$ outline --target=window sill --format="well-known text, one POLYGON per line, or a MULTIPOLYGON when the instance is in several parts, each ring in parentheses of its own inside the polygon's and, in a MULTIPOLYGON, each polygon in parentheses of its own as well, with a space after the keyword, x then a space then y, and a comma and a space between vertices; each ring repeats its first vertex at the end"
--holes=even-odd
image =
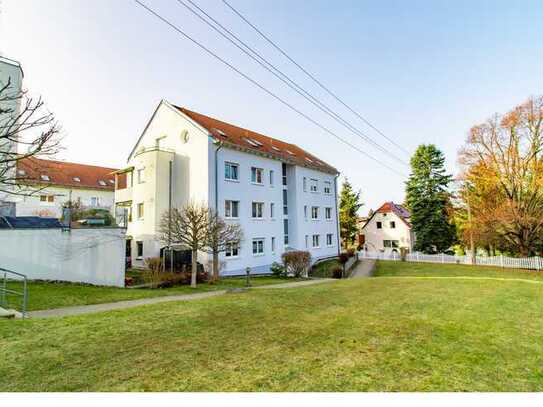
POLYGON ((231 260, 237 260, 241 258, 241 256, 237 255, 239 256, 226 256, 224 257, 226 261, 231 260))
POLYGON ((253 185, 260 186, 264 186, 264 183, 260 183, 254 182, 251 181, 252 186, 253 185))
POLYGON ((236 221, 234 220, 239 220, 239 217, 224 217, 225 220, 232 220, 236 221))
POLYGON ((238 183, 240 182, 239 179, 230 179, 224 178, 224 181, 227 182, 231 182, 238 183))
POLYGON ((252 217, 251 220, 256 221, 263 221, 266 220, 262 217, 263 218, 256 218, 252 217))
POLYGON ((256 253, 258 254, 253 253, 253 257, 260 257, 265 255, 265 253, 256 253))
POLYGON ((318 246, 316 247, 312 247, 312 249, 319 249, 322 247, 318 246))

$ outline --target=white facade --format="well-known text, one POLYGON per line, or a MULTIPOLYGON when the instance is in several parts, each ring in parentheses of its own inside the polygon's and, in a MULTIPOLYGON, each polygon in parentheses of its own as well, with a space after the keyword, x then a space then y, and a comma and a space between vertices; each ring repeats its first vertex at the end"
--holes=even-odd
POLYGON ((364 249, 370 251, 381 251, 387 253, 394 251, 400 252, 400 248, 405 247, 410 253, 413 247, 414 237, 411 228, 405 220, 392 211, 382 213, 377 211, 369 220, 361 230, 365 240, 364 249))
MULTIPOLYGON (((4 57, 0 57, 0 89, 9 84, 9 88, 2 94, 3 97, 8 96, 15 96, 19 95, 22 89, 23 72, 19 63, 4 57)), ((18 99, 0 102, 2 108, 11 111, 11 114, 0 115, 0 126, 3 127, 7 126, 8 122, 16 117, 19 112, 20 106, 20 99, 18 99)), ((13 206, 11 196, 5 192, 0 191, 0 213, 5 205, 13 206)), ((16 152, 17 146, 15 142, 0 141, 0 143, 10 143, 0 145, 0 152, 16 152)), ((10 179, 15 176, 15 169, 9 168, 5 176, 10 179)))
POLYGON ((63 204, 70 200, 75 201, 79 201, 84 208, 89 209, 105 209, 111 212, 114 202, 114 191, 103 190, 87 188, 73 188, 58 186, 52 186, 37 191, 29 196, 15 196, 11 198, 15 203, 16 216, 36 216, 60 218, 62 215, 62 208, 63 204))
MULTIPOLYGON (((163 100, 156 111, 130 156, 128 162, 126 188, 115 190, 115 200, 117 207, 131 208, 131 220, 127 225, 127 235, 132 238, 131 251, 132 262, 136 266, 143 266, 143 258, 159 256, 159 249, 165 245, 157 239, 157 227, 161 214, 168 209, 169 189, 169 167, 171 161, 172 171, 172 207, 181 207, 190 200, 203 203, 217 210, 226 221, 239 223, 243 229, 244 237, 237 252, 221 253, 222 275, 242 274, 250 266, 253 273, 267 273, 272 262, 280 262, 282 253, 288 249, 309 250, 313 258, 332 256, 338 252, 335 195, 335 175, 295 165, 228 145, 222 145, 215 142, 207 130, 174 107, 163 100), (308 219, 304 218, 303 207, 319 207, 318 219, 312 220, 309 208, 308 219), (309 189, 309 178, 318 180, 320 189, 312 193, 309 189), (318 247, 312 247, 313 235, 318 236, 318 247), (325 183, 330 186, 330 193, 323 193, 325 183), (283 202, 285 192, 287 198, 286 215, 283 202), (307 182, 307 191, 303 191, 303 178, 307 182), (285 221, 288 225, 288 238, 285 237, 285 221), (329 212, 329 220, 325 219, 325 212, 329 212), (308 247, 304 244, 308 235, 308 247)), ((197 261, 206 265, 210 259, 201 252, 197 261)))
POLYGON ((2 267, 12 271, 24 274, 30 279, 49 280, 57 280, 91 284, 124 287, 125 267, 125 237, 123 229, 113 228, 73 229, 69 232, 58 229, 0 229, 0 259, 2 259, 2 267))

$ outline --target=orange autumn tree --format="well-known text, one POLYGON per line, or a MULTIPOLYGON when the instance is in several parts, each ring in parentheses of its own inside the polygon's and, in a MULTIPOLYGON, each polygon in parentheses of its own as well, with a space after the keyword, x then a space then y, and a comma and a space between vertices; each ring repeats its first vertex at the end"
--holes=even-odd
POLYGON ((463 200, 470 205, 472 214, 471 225, 465 223, 461 229, 466 233, 471 230, 478 239, 478 245, 492 244, 496 247, 524 256, 541 253, 543 245, 543 96, 529 99, 503 116, 496 115, 482 124, 473 127, 470 131, 466 146, 460 151, 459 160, 463 168, 464 184, 460 194, 463 200))

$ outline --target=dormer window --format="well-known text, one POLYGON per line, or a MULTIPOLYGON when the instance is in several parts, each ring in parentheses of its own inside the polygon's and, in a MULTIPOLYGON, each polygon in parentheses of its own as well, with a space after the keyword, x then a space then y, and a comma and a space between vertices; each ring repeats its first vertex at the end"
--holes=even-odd
POLYGON ((26 175, 26 171, 21 169, 20 168, 17 172, 19 176, 24 176, 26 175))
POLYGON ((296 154, 289 150, 285 150, 287 153, 293 156, 297 155, 296 154))
POLYGON ((79 182, 77 183, 81 182, 80 178, 78 177, 73 177, 73 181, 75 182, 79 182))
POLYGON ((98 181, 99 185, 104 186, 106 186, 107 185, 105 181, 104 180, 100 180, 98 181))
POLYGON ((309 162, 309 163, 313 163, 313 162, 309 157, 305 157, 305 160, 309 162))
POLYGON ((215 129, 217 128, 213 129, 220 135, 223 137, 227 137, 227 134, 221 130, 219 129, 215 129))
POLYGON ((115 181, 111 179, 109 181, 110 184, 114 185, 115 183, 115 181))
POLYGON ((248 138, 245 138, 246 142, 252 146, 257 148, 263 146, 261 145, 263 144, 256 140, 248 138))
POLYGON ((281 152, 282 151, 278 148, 274 146, 270 147, 277 152, 281 152))
POLYGON ((40 177, 42 181, 50 181, 50 177, 47 175, 41 175, 40 177))

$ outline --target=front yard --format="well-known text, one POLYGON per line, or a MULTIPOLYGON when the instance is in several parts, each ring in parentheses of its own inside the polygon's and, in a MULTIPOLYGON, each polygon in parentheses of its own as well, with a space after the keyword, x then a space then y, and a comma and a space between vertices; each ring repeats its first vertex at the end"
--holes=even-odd
POLYGON ((380 262, 374 278, 335 281, 310 287, 275 290, 255 290, 190 302, 175 302, 89 315, 42 320, 0 321, 0 391, 421 391, 543 391, 543 278, 536 273, 441 265, 380 262))
MULTIPOLYGON (((223 278, 216 284, 200 283, 195 290, 187 285, 177 286, 169 288, 154 289, 144 288, 129 288, 99 287, 90 285, 67 283, 37 282, 31 281, 28 285, 28 311, 58 308, 64 307, 95 304, 154 297, 169 295, 184 294, 244 287, 246 282, 245 278, 238 277, 223 278)), ((282 283, 296 280, 269 276, 253 276, 250 283, 254 286, 282 283)), ((17 296, 8 297, 10 305, 20 308, 20 300, 17 296)), ((9 282, 9 288, 21 291, 23 284, 16 282, 9 282)))

